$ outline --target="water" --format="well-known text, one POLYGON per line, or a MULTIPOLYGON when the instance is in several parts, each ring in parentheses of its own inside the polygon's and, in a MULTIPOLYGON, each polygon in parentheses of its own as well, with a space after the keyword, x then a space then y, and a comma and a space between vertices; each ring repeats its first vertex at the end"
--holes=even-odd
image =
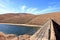
POLYGON ((18 35, 27 34, 32 35, 40 28, 34 27, 28 27, 22 26, 10 25, 4 24, 0 24, 0 32, 2 32, 8 34, 14 34, 18 35))

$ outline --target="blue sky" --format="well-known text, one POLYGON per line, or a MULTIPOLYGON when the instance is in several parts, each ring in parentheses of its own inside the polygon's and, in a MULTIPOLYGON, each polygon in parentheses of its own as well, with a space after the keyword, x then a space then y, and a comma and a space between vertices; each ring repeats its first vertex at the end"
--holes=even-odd
POLYGON ((59 12, 60 10, 60 0, 0 0, 0 14, 9 13, 26 13, 39 14, 47 13, 52 12, 59 12))

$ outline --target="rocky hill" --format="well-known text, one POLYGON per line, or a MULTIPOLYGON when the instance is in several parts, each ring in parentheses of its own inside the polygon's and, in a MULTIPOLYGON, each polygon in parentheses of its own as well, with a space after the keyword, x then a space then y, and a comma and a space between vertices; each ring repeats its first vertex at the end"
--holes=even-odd
POLYGON ((60 12, 53 12, 55 13, 50 13, 38 15, 29 14, 25 13, 20 13, 16 14, 18 13, 14 14, 12 13, 0 15, 0 23, 11 23, 24 24, 37 25, 43 25, 48 19, 52 19, 58 23, 59 25, 60 23, 60 12))
POLYGON ((51 13, 39 15, 35 18, 27 23, 28 24, 32 24, 35 25, 33 24, 38 25, 43 25, 48 19, 52 19, 58 23, 60 24, 60 12, 53 12, 55 13, 51 13))
POLYGON ((13 14, 14 13, 9 14, 11 13, 7 14, 5 14, 1 15, 0 19, 0 23, 15 23, 20 24, 24 24, 28 22, 37 16, 35 15, 23 13, 13 14))

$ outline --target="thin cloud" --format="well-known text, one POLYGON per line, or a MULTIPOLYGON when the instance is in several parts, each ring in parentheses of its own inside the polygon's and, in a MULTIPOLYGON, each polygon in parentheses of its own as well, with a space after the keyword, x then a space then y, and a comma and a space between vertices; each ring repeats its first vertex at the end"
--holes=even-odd
POLYGON ((0 14, 9 13, 18 13, 17 9, 16 11, 14 7, 14 10, 12 7, 10 10, 9 6, 10 4, 8 3, 12 3, 10 1, 12 0, 0 0, 0 14))
POLYGON ((0 14, 9 13, 20 13, 18 11, 12 10, 0 9, 0 14))
POLYGON ((0 0, 0 7, 7 8, 7 6, 9 2, 9 0, 0 0))
POLYGON ((27 9, 26 10, 27 13, 31 11, 32 8, 29 8, 27 9))
MULTIPOLYGON (((11 10, 9 6, 11 6, 11 4, 12 0, 0 0, 0 12, 4 13, 2 12, 6 13, 11 12, 16 13, 14 12, 18 13, 19 11, 23 13, 23 12, 26 13, 30 13, 37 14, 49 12, 60 9, 55 6, 57 5, 49 6, 46 8, 42 10, 40 10, 37 8, 29 7, 25 5, 23 5, 19 7, 21 9, 18 9, 11 7, 11 10), (9 3, 9 4, 8 5, 8 3, 9 3), (1 9, 1 7, 2 7, 2 8, 1 9)), ((56 4, 56 2, 52 2, 54 3, 49 3, 52 4, 56 4)), ((13 4, 13 3, 12 2, 12 4, 13 4)))
POLYGON ((37 9, 38 8, 30 8, 26 9, 27 14, 28 12, 31 13, 35 12, 37 9))
POLYGON ((5 8, 6 6, 2 4, 0 4, 0 8, 1 7, 5 8))
POLYGON ((42 13, 40 14, 44 13, 53 11, 59 8, 56 7, 54 6, 49 6, 46 8, 42 10, 40 10, 37 8, 31 8, 33 7, 27 8, 27 6, 23 5, 25 6, 21 6, 21 8, 22 12, 29 13, 38 14, 42 13))
POLYGON ((60 2, 51 2, 47 4, 51 5, 53 7, 60 7, 59 4, 60 6, 60 2))
POLYGON ((0 0, 1 1, 6 2, 10 2, 12 0, 0 0))
POLYGON ((21 12, 30 13, 34 13, 34 12, 39 10, 36 8, 31 8, 33 7, 28 8, 26 7, 28 6, 24 5, 20 7, 21 11, 21 12))
POLYGON ((21 7, 21 11, 24 12, 26 8, 26 6, 24 5, 22 6, 21 7))
POLYGON ((32 8, 30 12, 34 12, 38 10, 37 8, 32 8))
POLYGON ((41 10, 40 13, 44 13, 53 12, 59 9, 60 9, 60 8, 54 7, 48 7, 48 8, 41 10))

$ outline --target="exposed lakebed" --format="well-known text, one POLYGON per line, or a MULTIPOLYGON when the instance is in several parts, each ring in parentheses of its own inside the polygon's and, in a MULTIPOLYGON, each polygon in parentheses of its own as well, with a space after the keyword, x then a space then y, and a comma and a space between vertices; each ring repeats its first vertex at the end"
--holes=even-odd
POLYGON ((22 26, 12 25, 4 24, 0 24, 0 32, 2 32, 8 34, 13 34, 20 35, 27 34, 32 35, 40 28, 38 27, 30 27, 22 26))

